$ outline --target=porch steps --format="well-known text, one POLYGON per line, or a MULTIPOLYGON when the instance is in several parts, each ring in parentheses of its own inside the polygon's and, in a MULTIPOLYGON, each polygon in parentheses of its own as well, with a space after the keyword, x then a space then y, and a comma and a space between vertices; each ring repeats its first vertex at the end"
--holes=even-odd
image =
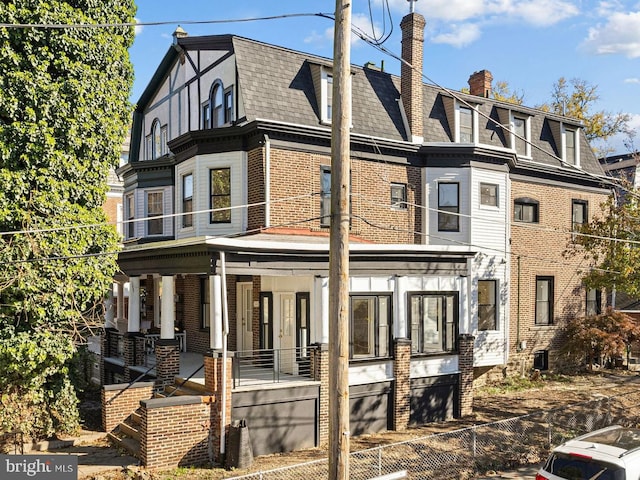
POLYGON ((140 448, 141 436, 140 431, 141 417, 138 411, 136 411, 131 414, 112 431, 107 434, 108 439, 114 446, 119 447, 126 451, 131 455, 137 458, 140 458, 141 446, 140 448))
POLYGON ((189 380, 185 382, 184 379, 176 378, 175 384, 166 386, 163 393, 156 394, 156 397, 160 398, 169 396, 184 395, 209 396, 213 394, 209 391, 208 391, 205 385, 200 383, 189 380))

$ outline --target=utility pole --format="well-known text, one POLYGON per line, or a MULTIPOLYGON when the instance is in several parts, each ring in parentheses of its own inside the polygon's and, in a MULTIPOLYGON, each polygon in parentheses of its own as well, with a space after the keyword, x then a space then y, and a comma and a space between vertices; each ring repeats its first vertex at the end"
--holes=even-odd
POLYGON ((329 480, 349 480, 349 390, 348 373, 349 351, 349 238, 350 216, 350 156, 351 92, 350 68, 351 0, 336 0, 334 37, 333 85, 331 156, 331 209, 330 232, 329 285, 329 480))

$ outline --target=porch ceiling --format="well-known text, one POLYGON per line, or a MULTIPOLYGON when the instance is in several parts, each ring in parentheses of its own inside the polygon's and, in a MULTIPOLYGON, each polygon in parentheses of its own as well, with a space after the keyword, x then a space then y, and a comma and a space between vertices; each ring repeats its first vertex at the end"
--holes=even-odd
MULTIPOLYGON (((326 238, 302 238, 296 235, 255 235, 238 238, 218 238, 206 237, 184 241, 168 241, 137 245, 127 248, 120 253, 118 261, 123 272, 130 276, 152 274, 168 275, 183 274, 215 274, 221 271, 220 252, 225 252, 227 274, 248 275, 329 275, 329 245, 326 238)), ((476 254, 472 250, 451 246, 353 243, 350 247, 350 274, 355 275, 407 275, 411 274, 434 275, 467 275, 467 260, 476 254)))

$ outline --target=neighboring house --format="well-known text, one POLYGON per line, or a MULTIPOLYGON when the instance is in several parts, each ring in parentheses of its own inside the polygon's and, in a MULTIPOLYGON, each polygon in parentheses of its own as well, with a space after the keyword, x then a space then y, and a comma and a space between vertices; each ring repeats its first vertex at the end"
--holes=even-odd
MULTIPOLYGON (((173 382, 188 354, 197 354, 205 369, 204 383, 213 394, 214 451, 224 451, 224 430, 231 420, 247 418, 255 454, 317 445, 327 440, 327 347, 329 343, 328 278, 331 156, 332 61, 232 35, 189 37, 179 28, 172 44, 138 103, 134 115, 129 162, 118 170, 124 181, 124 247, 118 262, 130 285, 126 332, 107 328, 103 349, 105 384, 154 375, 159 389, 173 382), (270 388, 259 382, 267 370, 270 388), (157 358, 153 372, 144 365, 157 358), (225 359, 227 349, 233 353, 233 362, 225 359)), ((508 365, 510 351, 529 369, 537 352, 553 350, 563 319, 585 307, 586 294, 574 267, 558 262, 578 217, 571 218, 572 204, 586 205, 583 221, 607 194, 600 181, 601 169, 588 146, 579 122, 487 98, 491 87, 489 71, 475 72, 469 80, 471 94, 456 93, 422 83, 424 17, 413 13, 402 19, 403 58, 416 69, 403 65, 400 78, 371 67, 352 67, 350 310, 350 389, 352 434, 395 429, 471 413, 474 375, 508 365)), ((124 309, 118 309, 117 325, 125 318, 124 309)))

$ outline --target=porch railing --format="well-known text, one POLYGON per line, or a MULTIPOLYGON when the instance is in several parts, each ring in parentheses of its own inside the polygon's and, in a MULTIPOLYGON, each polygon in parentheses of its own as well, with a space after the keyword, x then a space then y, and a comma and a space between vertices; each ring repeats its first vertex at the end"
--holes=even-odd
POLYGON ((233 368, 233 388, 271 383, 280 383, 289 381, 302 380, 311 378, 310 357, 312 347, 301 347, 303 348, 280 349, 268 349, 244 351, 236 351, 232 360, 233 368))
MULTIPOLYGON (((155 353, 155 345, 156 341, 160 339, 160 334, 145 334, 145 348, 147 355, 155 353)), ((174 336, 179 342, 179 352, 186 352, 186 332, 182 332, 180 333, 175 333, 174 336)))

